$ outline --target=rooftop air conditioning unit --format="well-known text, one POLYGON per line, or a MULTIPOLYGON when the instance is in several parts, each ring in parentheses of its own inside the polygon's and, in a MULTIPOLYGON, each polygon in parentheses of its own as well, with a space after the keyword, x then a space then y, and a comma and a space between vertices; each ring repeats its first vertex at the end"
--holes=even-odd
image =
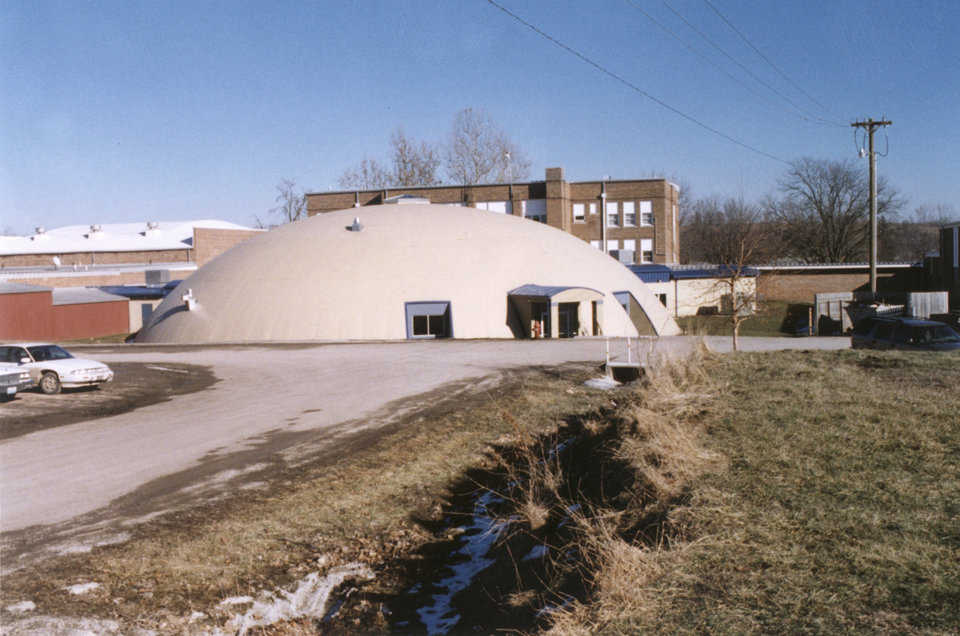
POLYGON ((145 270, 145 281, 146 285, 159 285, 172 281, 170 270, 164 269, 159 269, 155 270, 145 270))
POLYGON ((621 263, 630 265, 634 264, 634 250, 618 249, 616 250, 609 250, 609 255, 621 263))

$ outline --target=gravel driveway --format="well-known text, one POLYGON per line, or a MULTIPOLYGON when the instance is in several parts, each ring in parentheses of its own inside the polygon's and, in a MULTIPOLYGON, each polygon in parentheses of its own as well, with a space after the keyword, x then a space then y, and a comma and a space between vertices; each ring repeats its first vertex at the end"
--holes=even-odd
MULTIPOLYGON (((400 342, 396 343, 214 347, 85 347, 82 354, 109 363, 131 362, 209 367, 219 381, 206 389, 111 416, 46 429, 0 441, 0 528, 5 546, 30 543, 32 536, 50 536, 58 525, 82 517, 85 526, 100 527, 113 515, 150 515, 162 509, 163 497, 178 492, 203 492, 198 486, 267 462, 294 461, 297 447, 331 436, 338 427, 378 425, 396 414, 397 408, 416 409, 416 402, 402 401, 466 379, 487 377, 510 367, 604 360, 603 340, 577 340, 400 342)), ((818 339, 743 338, 745 351, 778 348, 849 348, 849 338, 818 339)), ((659 340, 656 353, 681 357, 697 344, 694 338, 674 337, 659 340)), ((722 351, 729 348, 729 338, 707 338, 708 347, 722 351)))

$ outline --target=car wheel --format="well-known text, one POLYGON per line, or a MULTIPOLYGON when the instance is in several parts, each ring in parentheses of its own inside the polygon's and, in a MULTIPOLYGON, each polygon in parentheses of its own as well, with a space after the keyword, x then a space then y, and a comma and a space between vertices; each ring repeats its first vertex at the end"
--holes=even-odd
POLYGON ((39 385, 42 392, 49 395, 60 393, 61 388, 61 384, 56 373, 47 371, 43 374, 40 380, 39 385))

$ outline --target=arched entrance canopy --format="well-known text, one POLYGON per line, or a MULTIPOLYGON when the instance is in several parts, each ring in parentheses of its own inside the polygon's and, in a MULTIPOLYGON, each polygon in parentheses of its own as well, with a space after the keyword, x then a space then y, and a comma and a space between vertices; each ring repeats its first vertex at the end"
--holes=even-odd
POLYGON ((517 313, 527 335, 532 338, 545 337, 573 337, 579 335, 600 335, 604 294, 592 288, 577 286, 548 286, 533 284, 525 284, 508 292, 508 296, 517 313))

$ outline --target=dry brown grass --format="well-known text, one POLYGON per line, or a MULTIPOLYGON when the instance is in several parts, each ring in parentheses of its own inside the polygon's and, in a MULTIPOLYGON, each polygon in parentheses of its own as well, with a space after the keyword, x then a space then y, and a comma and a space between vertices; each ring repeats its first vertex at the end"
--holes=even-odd
MULTIPOLYGON (((676 431, 654 443, 642 435, 624 442, 649 487, 675 503, 664 516, 659 542, 625 540, 617 525, 586 516, 582 526, 593 578, 589 597, 555 614, 550 632, 561 634, 668 632, 672 633, 843 632, 892 633, 956 633, 960 628, 960 588, 955 569, 960 560, 960 416, 960 358, 954 355, 859 352, 799 352, 714 358, 706 365, 717 389, 714 399, 702 403, 698 430, 676 431)), ((677 395, 697 390, 679 385, 677 395)), ((657 420, 645 414, 637 422, 657 420)))

